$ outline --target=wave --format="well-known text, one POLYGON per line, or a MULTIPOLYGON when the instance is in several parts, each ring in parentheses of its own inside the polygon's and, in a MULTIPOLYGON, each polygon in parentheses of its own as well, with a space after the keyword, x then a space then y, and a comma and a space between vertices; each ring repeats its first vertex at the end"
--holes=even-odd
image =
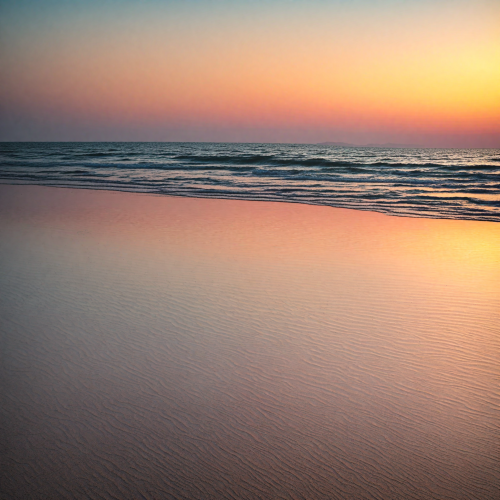
POLYGON ((298 165, 308 167, 369 167, 430 167, 437 168, 442 166, 442 164, 436 163, 404 163, 387 161, 369 162, 331 160, 323 158, 304 158, 306 159, 294 158, 278 157, 274 155, 253 155, 249 156, 245 155, 179 155, 172 158, 174 159, 202 163, 220 163, 243 164, 284 165, 298 165))
POLYGON ((315 146, 280 145, 132 144, 74 144, 0 145, 0 182, 23 183, 161 193, 171 195, 273 200, 367 209, 398 214, 403 207, 406 215, 432 217, 500 220, 499 197, 500 178, 499 155, 485 150, 468 151, 432 150, 413 152, 398 150, 373 151, 368 156, 364 150, 320 150, 315 146))

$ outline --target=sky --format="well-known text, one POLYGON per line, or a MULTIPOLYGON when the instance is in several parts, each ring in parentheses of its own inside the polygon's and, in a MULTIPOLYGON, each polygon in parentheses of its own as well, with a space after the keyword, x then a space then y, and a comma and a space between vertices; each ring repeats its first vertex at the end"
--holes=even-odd
POLYGON ((137 0, 0 0, 0 141, 168 141, 295 142, 406 143, 434 147, 500 147, 500 0, 491 0, 137 0))

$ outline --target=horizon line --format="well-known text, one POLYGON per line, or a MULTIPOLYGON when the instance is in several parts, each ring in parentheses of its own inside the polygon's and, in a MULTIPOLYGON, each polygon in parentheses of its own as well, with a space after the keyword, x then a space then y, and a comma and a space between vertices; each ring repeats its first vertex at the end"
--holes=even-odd
POLYGON ((336 148, 349 148, 410 149, 443 149, 466 150, 491 149, 493 150, 500 149, 500 146, 466 147, 436 146, 409 145, 394 143, 380 143, 358 144, 334 142, 281 142, 247 141, 163 141, 119 140, 49 140, 45 141, 15 140, 0 140, 0 144, 17 143, 21 144, 72 143, 114 143, 157 144, 254 144, 284 145, 321 146, 336 148))

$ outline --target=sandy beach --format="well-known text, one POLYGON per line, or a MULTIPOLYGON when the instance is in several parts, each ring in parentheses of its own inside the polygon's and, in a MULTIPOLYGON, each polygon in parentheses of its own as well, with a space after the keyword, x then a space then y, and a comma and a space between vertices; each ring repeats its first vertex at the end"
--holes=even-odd
POLYGON ((500 488, 500 224, 493 222, 396 217, 373 212, 285 203, 186 198, 92 190, 0 185, 1 439, 2 498, 127 498, 243 499, 266 498, 494 499, 500 488))

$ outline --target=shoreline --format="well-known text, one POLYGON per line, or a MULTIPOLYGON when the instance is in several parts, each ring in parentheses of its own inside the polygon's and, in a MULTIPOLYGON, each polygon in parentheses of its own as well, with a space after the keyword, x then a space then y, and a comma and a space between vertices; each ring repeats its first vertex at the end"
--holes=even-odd
POLYGON ((479 222, 491 222, 496 223, 500 222, 500 218, 481 218, 481 219, 469 217, 447 217, 444 215, 439 217, 435 217, 427 215, 403 214, 397 213, 391 211, 375 210, 372 208, 353 207, 347 206, 316 203, 289 199, 291 200, 244 197, 236 197, 206 196, 191 194, 176 194, 151 191, 107 187, 75 185, 61 185, 41 183, 25 182, 10 182, 0 179, 0 185, 11 186, 35 186, 51 188, 115 192, 149 195, 163 197, 171 197, 201 199, 205 199, 275 203, 284 203, 289 204, 332 208, 350 210, 373 213, 400 218, 420 219, 431 220, 449 220, 479 222))

